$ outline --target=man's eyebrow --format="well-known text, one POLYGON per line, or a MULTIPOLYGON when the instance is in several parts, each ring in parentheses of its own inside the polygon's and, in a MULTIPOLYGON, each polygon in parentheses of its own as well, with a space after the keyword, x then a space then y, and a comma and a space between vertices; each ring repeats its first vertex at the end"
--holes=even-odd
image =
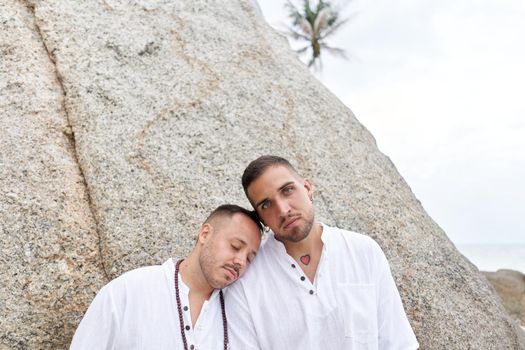
POLYGON ((245 246, 246 245, 248 244, 243 240, 240 238, 234 238, 234 241, 238 241, 240 243, 245 246))
POLYGON ((263 199, 257 203, 256 203, 255 207, 257 208, 258 207, 265 202, 268 198, 265 198, 263 199))
MULTIPOLYGON (((235 239, 233 240, 238 242, 244 247, 248 246, 248 245, 243 239, 239 238, 233 238, 235 239)), ((252 255, 255 256, 257 255, 257 251, 255 250, 250 250, 250 254, 254 254, 252 255)))
POLYGON ((278 190, 279 191, 283 190, 285 187, 290 186, 288 185, 295 183, 292 181, 288 181, 290 182, 287 182, 281 186, 278 190))

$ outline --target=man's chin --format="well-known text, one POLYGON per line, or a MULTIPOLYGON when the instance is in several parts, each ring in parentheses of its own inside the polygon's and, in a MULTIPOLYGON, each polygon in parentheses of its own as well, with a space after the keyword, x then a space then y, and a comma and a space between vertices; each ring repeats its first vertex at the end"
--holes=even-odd
POLYGON ((224 280, 216 280, 212 282, 214 283, 209 283, 212 288, 217 289, 222 289, 227 287, 239 279, 237 279, 229 280, 225 278, 224 280))
POLYGON ((235 280, 233 281, 226 281, 222 283, 217 283, 215 287, 214 285, 214 289, 221 289, 225 288, 229 286, 235 282, 235 280))
POLYGON ((303 233, 305 232, 301 230, 291 230, 291 231, 278 234, 275 234, 275 238, 280 241, 286 241, 296 243, 301 241, 307 237, 307 234, 303 233))

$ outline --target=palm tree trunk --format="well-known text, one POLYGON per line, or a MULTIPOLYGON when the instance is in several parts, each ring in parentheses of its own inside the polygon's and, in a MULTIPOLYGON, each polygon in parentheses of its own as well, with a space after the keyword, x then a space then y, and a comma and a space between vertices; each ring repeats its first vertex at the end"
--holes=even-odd
POLYGON ((313 58, 315 59, 320 56, 320 51, 321 47, 320 44, 316 38, 313 38, 311 42, 313 53, 313 58))

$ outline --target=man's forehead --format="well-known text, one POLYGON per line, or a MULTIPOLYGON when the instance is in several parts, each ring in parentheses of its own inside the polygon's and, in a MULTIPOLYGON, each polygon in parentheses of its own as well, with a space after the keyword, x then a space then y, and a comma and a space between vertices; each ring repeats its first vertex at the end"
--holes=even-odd
POLYGON ((255 223, 250 218, 245 215, 241 215, 238 222, 231 223, 235 225, 230 226, 230 235, 227 237, 231 240, 238 241, 244 245, 248 246, 252 245, 257 248, 261 238, 260 230, 255 223))
POLYGON ((286 166, 282 165, 275 165, 267 168, 258 178, 254 180, 254 183, 261 179, 272 180, 277 183, 282 182, 290 181, 292 179, 298 181, 302 180, 300 176, 292 169, 286 166))
POLYGON ((273 166, 265 170, 257 179, 252 182, 248 188, 248 194, 251 201, 256 201, 262 198, 254 198, 256 197, 264 197, 280 189, 290 183, 301 183, 303 179, 294 171, 288 167, 277 165, 279 166, 273 166))
POLYGON ((232 229, 231 231, 235 233, 238 238, 244 239, 243 237, 248 236, 247 231, 253 228, 258 231, 257 224, 247 215, 243 213, 235 213, 229 217, 226 217, 224 221, 228 227, 232 229))
POLYGON ((218 229, 222 229, 223 227, 236 226, 243 216, 247 216, 243 213, 237 212, 233 213, 223 213, 214 217, 210 220, 210 222, 214 228, 218 229))

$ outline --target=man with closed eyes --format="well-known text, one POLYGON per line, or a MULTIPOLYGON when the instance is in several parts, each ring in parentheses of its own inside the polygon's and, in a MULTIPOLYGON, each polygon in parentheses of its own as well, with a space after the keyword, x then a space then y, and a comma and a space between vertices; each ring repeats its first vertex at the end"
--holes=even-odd
POLYGON ((71 350, 114 349, 180 349, 188 350, 205 349, 226 350, 228 346, 228 337, 226 311, 230 302, 223 295, 222 289, 233 283, 241 277, 255 257, 261 240, 261 225, 255 213, 235 205, 222 205, 213 211, 200 227, 196 244, 192 252, 184 259, 169 259, 162 265, 143 267, 130 271, 115 279, 102 288, 93 301, 77 329, 70 347, 71 350))

